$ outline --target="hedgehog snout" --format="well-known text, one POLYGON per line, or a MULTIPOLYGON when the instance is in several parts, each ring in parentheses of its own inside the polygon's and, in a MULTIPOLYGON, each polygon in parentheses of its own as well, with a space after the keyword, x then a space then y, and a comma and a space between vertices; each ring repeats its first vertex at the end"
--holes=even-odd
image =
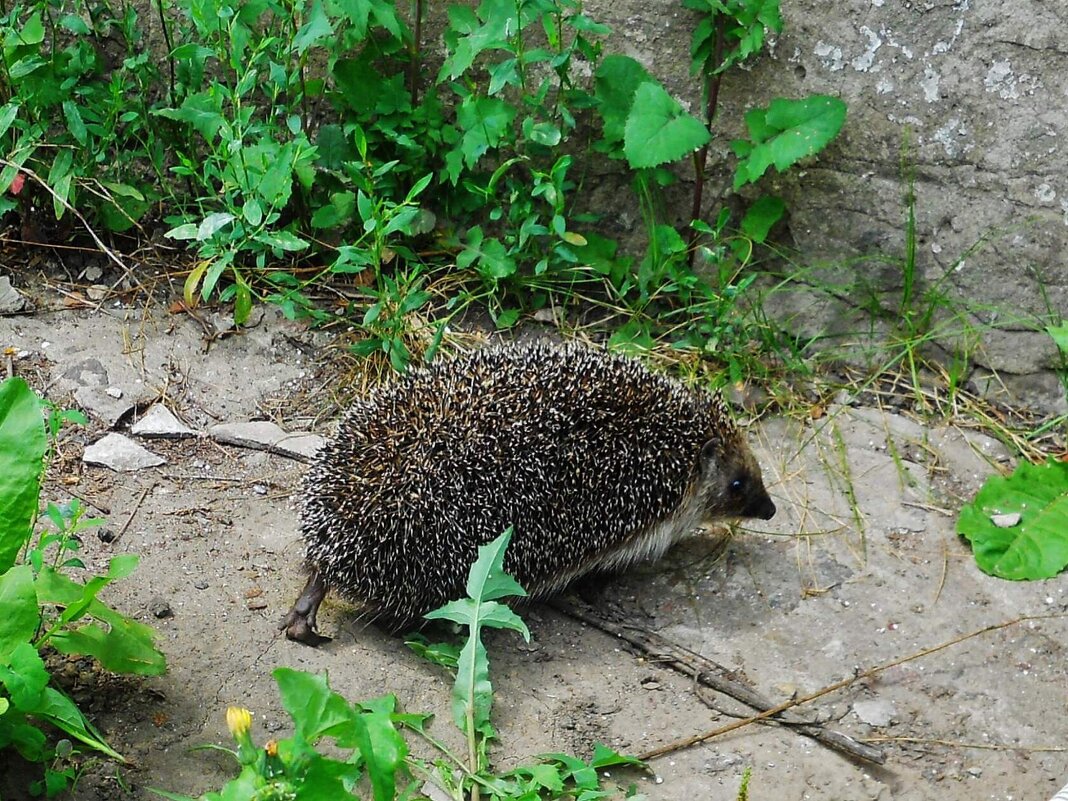
POLYGON ((766 493, 759 497, 753 499, 743 512, 744 516, 766 520, 772 519, 776 513, 777 509, 774 503, 766 493))

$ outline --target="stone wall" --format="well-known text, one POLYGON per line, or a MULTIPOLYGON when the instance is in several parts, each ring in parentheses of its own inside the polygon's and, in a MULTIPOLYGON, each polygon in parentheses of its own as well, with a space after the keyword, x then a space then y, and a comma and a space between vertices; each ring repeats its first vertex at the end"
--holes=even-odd
MULTIPOLYGON (((1064 390, 1053 370, 1060 363, 1054 345, 1041 328, 1054 314, 1068 315, 1068 82, 1068 3, 1057 0, 961 0, 950 2, 781 0, 786 30, 751 67, 727 73, 721 107, 722 132, 712 147, 712 203, 729 195, 729 139, 739 132, 744 109, 775 97, 825 93, 842 97, 850 109, 843 134, 821 156, 781 178, 765 178, 758 190, 782 194, 790 214, 780 238, 798 250, 805 264, 825 266, 808 274, 820 291, 780 297, 783 312, 804 311, 804 330, 860 324, 849 309, 867 305, 874 292, 886 307, 894 309, 902 282, 908 174, 914 172, 918 243, 917 271, 923 287, 936 286, 954 311, 939 310, 936 326, 947 348, 967 346, 976 366, 972 383, 981 391, 1001 391, 1002 382, 1015 401, 1048 410, 1065 410, 1064 390), (846 305, 829 301, 825 288, 834 283, 846 305)), ((695 19, 677 0, 597 0, 587 3, 588 14, 613 26, 612 50, 633 55, 699 112, 699 86, 688 74, 690 33, 695 19)), ((678 220, 688 215, 685 185, 676 199, 678 220)))

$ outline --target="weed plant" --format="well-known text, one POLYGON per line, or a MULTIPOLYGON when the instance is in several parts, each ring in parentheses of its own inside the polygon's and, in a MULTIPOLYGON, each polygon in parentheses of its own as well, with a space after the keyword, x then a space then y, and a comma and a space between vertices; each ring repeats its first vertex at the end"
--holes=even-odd
MULTIPOLYGON (((64 218, 68 202, 116 234, 163 217, 169 238, 189 243, 197 257, 185 283, 186 300, 230 300, 241 324, 258 298, 277 302, 288 315, 355 323, 368 333, 360 352, 382 354, 399 370, 412 358, 406 335, 429 301, 425 287, 450 274, 455 292, 434 314, 440 327, 475 302, 486 308, 498 327, 509 327, 525 313, 591 299, 623 317, 633 342, 668 337, 673 347, 726 355, 753 336, 739 302, 749 287, 751 254, 784 211, 781 200, 761 197, 736 224, 724 211, 703 209, 705 164, 723 75, 762 50, 768 33, 781 30, 779 0, 684 0, 693 17, 693 68, 705 97, 705 115, 697 119, 633 58, 604 52, 608 27, 587 16, 580 0, 490 0, 446 5, 441 57, 423 50, 425 3, 371 0, 280 3, 275 0, 159 0, 154 9, 163 42, 148 42, 146 22, 131 5, 89 12, 68 0, 30 0, 7 7, 0 23, 5 48, 0 80, 0 212, 16 211, 26 220, 64 218), (632 177, 650 243, 640 259, 598 233, 597 217, 579 212, 589 169, 607 158, 632 177), (679 230, 661 220, 657 195, 691 159, 697 174, 691 223, 679 230), (318 286, 346 280, 355 282, 353 302, 324 310, 313 301, 318 286), (706 268, 694 272, 696 254, 706 268)), ((843 125, 845 106, 832 97, 777 100, 746 115, 747 138, 731 144, 737 157, 736 188, 759 180, 772 165, 780 171, 824 148, 843 125)))
POLYGON ((49 652, 94 657, 106 671, 136 675, 158 675, 165 670, 164 656, 154 647, 152 629, 111 609, 96 597, 109 583, 127 576, 136 568, 138 557, 128 553, 110 558, 107 573, 78 580, 87 568, 79 557, 80 533, 104 521, 88 518, 79 502, 46 505, 44 521, 38 521, 41 477, 50 454, 49 435, 54 439, 64 419, 77 418, 77 413, 48 411, 22 379, 10 378, 0 385, 0 609, 0 753, 13 750, 25 760, 42 765, 43 778, 30 787, 32 794, 53 796, 72 784, 76 776, 75 758, 82 749, 121 760, 71 698, 53 683, 46 658, 49 652), (51 742, 46 733, 55 727, 64 737, 51 742))

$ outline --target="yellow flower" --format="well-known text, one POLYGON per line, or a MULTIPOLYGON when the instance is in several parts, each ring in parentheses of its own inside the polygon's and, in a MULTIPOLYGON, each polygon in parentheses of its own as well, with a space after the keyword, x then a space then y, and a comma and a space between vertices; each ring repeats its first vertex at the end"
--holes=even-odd
POLYGON ((248 734, 251 727, 252 719, 251 711, 242 707, 230 706, 226 712, 226 720, 227 726, 231 733, 236 739, 240 739, 248 734))
POLYGON ((272 739, 267 742, 264 747, 266 753, 268 757, 276 757, 278 752, 278 747, 276 741, 272 739))

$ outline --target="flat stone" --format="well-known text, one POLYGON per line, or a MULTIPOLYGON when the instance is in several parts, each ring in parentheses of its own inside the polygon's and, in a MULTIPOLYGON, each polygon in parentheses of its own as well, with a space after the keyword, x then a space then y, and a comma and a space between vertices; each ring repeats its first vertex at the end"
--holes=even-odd
POLYGON ((104 390, 86 386, 75 391, 75 400, 80 407, 95 418, 106 424, 109 428, 113 427, 135 406, 135 402, 128 398, 116 398, 104 390))
POLYGON ((853 712, 862 722, 875 727, 886 727, 892 722, 896 711, 893 703, 889 701, 876 700, 858 701, 853 704, 853 712))
POLYGON ((303 461, 310 461, 325 443, 325 438, 316 434, 297 432, 289 433, 270 421, 254 421, 250 422, 220 424, 211 427, 208 432, 210 437, 221 444, 263 450, 303 461))
POLYGON ((83 463, 103 466, 119 472, 129 472, 166 464, 166 460, 126 437, 115 433, 111 433, 86 448, 83 457, 83 463))
POLYGON ((27 301, 25 297, 14 288, 11 283, 9 277, 5 276, 0 276, 0 315, 17 313, 25 309, 27 305, 27 301))
POLYGON ((163 404, 155 404, 135 423, 130 428, 131 433, 140 437, 151 438, 185 438, 198 436, 198 432, 190 428, 183 423, 163 404))

